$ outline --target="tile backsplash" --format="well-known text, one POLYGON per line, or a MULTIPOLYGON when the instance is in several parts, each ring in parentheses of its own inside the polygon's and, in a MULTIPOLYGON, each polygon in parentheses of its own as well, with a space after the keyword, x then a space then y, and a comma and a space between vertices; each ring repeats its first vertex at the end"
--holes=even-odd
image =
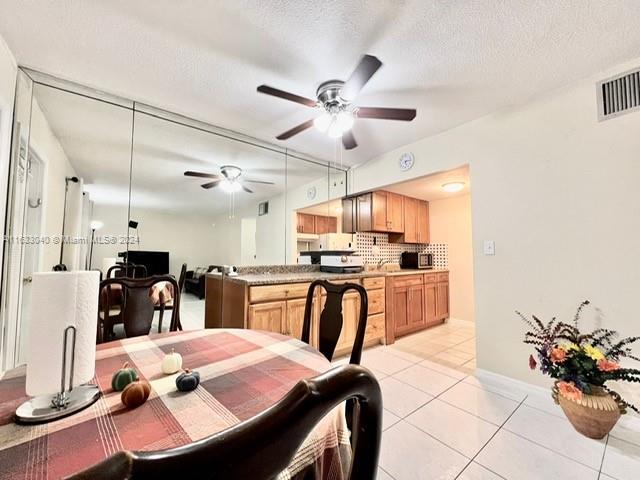
POLYGON ((356 250, 364 259, 366 263, 376 263, 381 260, 395 263, 399 262, 401 253, 405 251, 432 253, 434 262, 434 268, 439 269, 448 269, 448 245, 442 243, 420 244, 409 244, 389 243, 387 233, 368 233, 360 232, 355 234, 356 245, 356 250), (378 251, 374 247, 374 240, 378 251))

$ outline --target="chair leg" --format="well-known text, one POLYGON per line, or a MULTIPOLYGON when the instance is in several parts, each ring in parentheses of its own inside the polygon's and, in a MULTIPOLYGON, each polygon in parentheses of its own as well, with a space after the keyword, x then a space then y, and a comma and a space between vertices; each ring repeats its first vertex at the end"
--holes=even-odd
POLYGON ((164 308, 161 308, 159 311, 159 318, 158 329, 158 333, 161 333, 162 331, 162 324, 163 320, 164 308))

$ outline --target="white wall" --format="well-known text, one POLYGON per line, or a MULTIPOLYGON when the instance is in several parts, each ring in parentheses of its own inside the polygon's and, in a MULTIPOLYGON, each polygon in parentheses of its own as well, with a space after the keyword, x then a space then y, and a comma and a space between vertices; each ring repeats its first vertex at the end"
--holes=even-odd
POLYGON ((451 317, 470 321, 474 320, 473 253, 472 234, 471 198, 469 194, 429 202, 429 212, 430 234, 431 243, 444 243, 448 245, 448 262, 450 285, 450 313, 451 317))
POLYGON ((357 192, 456 167, 466 163, 470 164, 472 206, 478 362, 480 368, 535 383, 546 383, 538 372, 529 371, 526 360, 531 349, 521 343, 524 327, 513 314, 515 309, 535 313, 546 319, 555 315, 569 320, 580 300, 588 298, 603 311, 605 327, 617 329, 624 335, 640 335, 639 309, 636 299, 640 290, 640 187, 640 113, 631 114, 601 123, 597 121, 595 82, 599 79, 639 66, 639 59, 611 69, 535 100, 525 106, 500 112, 390 152, 364 164, 352 172, 352 191, 357 192), (405 174, 397 169, 397 159, 406 150, 416 154, 416 166, 405 174), (495 240, 496 256, 485 256, 481 253, 484 239, 495 240))

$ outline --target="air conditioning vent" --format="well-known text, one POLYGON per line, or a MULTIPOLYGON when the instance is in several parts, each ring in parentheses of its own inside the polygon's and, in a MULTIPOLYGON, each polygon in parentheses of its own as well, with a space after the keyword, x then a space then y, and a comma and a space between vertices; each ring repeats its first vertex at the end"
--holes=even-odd
POLYGON ((598 115, 600 121, 604 120, 635 111, 640 110, 640 69, 636 69, 618 76, 602 81, 597 84, 598 101, 598 115))

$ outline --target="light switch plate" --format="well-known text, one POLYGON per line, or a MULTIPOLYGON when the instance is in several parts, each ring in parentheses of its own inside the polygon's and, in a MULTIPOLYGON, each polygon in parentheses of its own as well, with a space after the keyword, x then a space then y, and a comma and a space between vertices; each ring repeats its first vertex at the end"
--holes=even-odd
POLYGON ((495 255, 495 242, 491 240, 485 240, 483 245, 483 249, 484 255, 495 255))

